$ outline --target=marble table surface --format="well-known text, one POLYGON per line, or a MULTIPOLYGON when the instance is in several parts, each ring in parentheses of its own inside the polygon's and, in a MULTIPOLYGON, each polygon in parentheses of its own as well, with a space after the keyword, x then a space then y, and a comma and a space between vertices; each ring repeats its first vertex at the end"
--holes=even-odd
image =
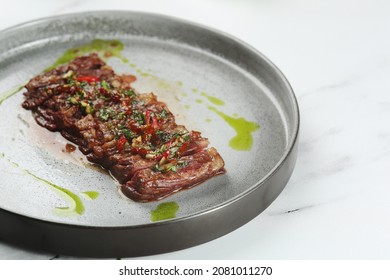
MULTIPOLYGON (((124 10, 145 11, 174 16, 203 24, 228 33, 248 43, 258 49, 276 64, 286 76, 294 89, 300 107, 301 123, 299 154, 295 170, 285 189, 269 208, 247 224, 229 234, 208 243, 176 252, 146 257, 141 259, 390 259, 390 55, 390 2, 377 0, 369 1, 335 0, 321 1, 299 0, 286 1, 216 0, 169 1, 149 0, 140 1, 126 0, 74 0, 40 1, 14 0, 3 6, 0 12, 0 29, 42 17, 89 10, 124 10)), ((31 251, 8 244, 0 239, 0 259, 74 259, 74 257, 31 251)))

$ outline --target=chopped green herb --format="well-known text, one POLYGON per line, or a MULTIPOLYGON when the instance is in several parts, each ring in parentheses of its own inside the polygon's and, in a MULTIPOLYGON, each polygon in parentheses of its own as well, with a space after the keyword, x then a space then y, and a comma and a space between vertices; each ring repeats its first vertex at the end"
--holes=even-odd
POLYGON ((178 168, 182 168, 186 167, 189 163, 189 161, 185 160, 179 160, 177 166, 178 168))
POLYGON ((167 171, 177 172, 177 166, 175 165, 169 165, 167 169, 167 171))
POLYGON ((154 133, 158 134, 156 135, 159 136, 160 140, 163 136, 164 132, 160 130, 158 130, 154 133))
POLYGON ((101 82, 101 86, 106 90, 110 90, 110 87, 109 83, 108 83, 104 80, 102 81, 101 82))
POLYGON ((135 135, 131 130, 124 128, 125 129, 121 129, 121 132, 130 143, 131 139, 135 137, 135 135))
POLYGON ((99 116, 98 116, 101 121, 106 121, 110 118, 112 111, 110 109, 106 108, 101 108, 99 111, 99 116))
POLYGON ((81 84, 79 84, 81 88, 83 88, 87 86, 89 84, 87 82, 83 81, 81 82, 79 83, 81 84))
POLYGON ((73 86, 75 83, 75 79, 74 81, 73 77, 69 77, 67 80, 67 83, 71 86, 73 86))
POLYGON ((179 147, 175 146, 177 147, 174 147, 170 148, 171 154, 170 153, 171 157, 174 157, 179 149, 179 147))
POLYGON ((165 172, 164 166, 157 164, 154 166, 153 166, 152 170, 156 172, 165 172))
POLYGON ((144 125, 145 123, 145 118, 143 114, 141 113, 143 112, 137 111, 133 111, 132 114, 132 118, 136 121, 141 125, 144 125))
POLYGON ((129 89, 127 90, 126 91, 125 89, 124 94, 131 97, 134 97, 136 94, 133 90, 129 89))
POLYGON ((118 119, 122 120, 126 118, 126 113, 124 112, 119 112, 121 113, 117 114, 115 118, 118 119))
POLYGON ((166 119, 168 115, 168 113, 165 109, 161 111, 160 116, 161 118, 166 119))

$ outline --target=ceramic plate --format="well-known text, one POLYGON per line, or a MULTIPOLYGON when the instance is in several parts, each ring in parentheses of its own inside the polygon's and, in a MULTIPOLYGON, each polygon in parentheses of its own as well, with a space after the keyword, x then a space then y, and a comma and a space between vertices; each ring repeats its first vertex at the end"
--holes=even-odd
POLYGON ((73 14, 39 20, 5 30, 0 33, 0 89, 1 93, 0 116, 0 171, 1 185, 0 218, 10 226, 1 229, 0 234, 6 240, 58 253, 99 257, 133 256, 165 252, 184 248, 208 241, 231 231, 245 223, 263 211, 276 197, 286 184, 295 164, 299 120, 296 100, 289 84, 277 68, 264 56, 244 43, 218 31, 182 20, 159 15, 129 12, 107 11, 73 14), (148 203, 138 203, 125 198, 120 192, 117 184, 106 171, 90 164, 80 152, 67 152, 65 147, 68 142, 57 133, 50 132, 36 124, 31 113, 21 107, 24 89, 20 89, 27 81, 52 65, 61 57, 82 54, 96 50, 117 73, 128 73, 137 76, 137 81, 132 85, 140 92, 153 92, 168 105, 180 124, 201 132, 220 153, 225 160, 227 172, 189 190, 179 192, 161 201, 148 203), (168 219, 155 221, 155 213, 162 207, 175 208, 168 219))

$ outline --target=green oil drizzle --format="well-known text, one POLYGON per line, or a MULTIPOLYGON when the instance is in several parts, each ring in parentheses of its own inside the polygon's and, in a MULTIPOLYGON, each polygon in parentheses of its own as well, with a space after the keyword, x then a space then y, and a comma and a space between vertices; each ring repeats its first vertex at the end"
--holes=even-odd
POLYGON ((252 133, 260 128, 260 127, 257 123, 248 121, 242 117, 236 118, 230 116, 216 109, 215 107, 210 106, 207 108, 216 113, 221 117, 236 131, 236 135, 230 140, 229 145, 232 148, 239 151, 246 151, 251 149, 253 144, 253 138, 252 133))
POLYGON ((225 102, 222 100, 213 96, 211 96, 207 94, 204 92, 202 92, 201 95, 205 97, 212 103, 219 106, 225 105, 225 102))
POLYGON ((98 53, 102 58, 116 57, 120 59, 124 63, 128 63, 129 61, 127 58, 123 57, 121 53, 124 48, 124 44, 118 40, 109 40, 95 39, 89 43, 78 46, 74 48, 69 49, 61 56, 54 62, 55 63, 44 70, 47 71, 51 70, 58 66, 69 62, 79 56, 94 52, 98 53))
POLYGON ((19 92, 24 86, 24 84, 22 85, 18 85, 0 94, 0 105, 7 99, 19 92))
POLYGON ((185 104, 187 105, 184 105, 184 108, 188 110, 188 108, 189 110, 191 106, 189 104, 185 104))
POLYGON ((81 195, 85 198, 90 200, 94 200, 98 198, 99 196, 99 192, 95 191, 84 191, 86 192, 82 192, 81 195))
POLYGON ((165 202, 160 204, 153 210, 151 212, 150 220, 154 222, 169 219, 175 218, 176 214, 179 209, 179 205, 175 202, 165 202))
POLYGON ((143 71, 144 70, 137 68, 139 69, 136 69, 137 74, 138 74, 143 77, 149 77, 151 74, 147 72, 143 71))
POLYGON ((199 99, 196 99, 195 101, 200 104, 203 103, 203 100, 199 99))
MULTIPOLYGON (((26 174, 30 176, 36 180, 41 182, 47 185, 65 200, 69 205, 68 207, 56 207, 54 211, 57 214, 62 216, 66 215, 67 216, 76 214, 81 216, 85 212, 85 208, 79 196, 67 189, 59 186, 47 180, 36 175, 30 171, 26 169, 21 168, 18 163, 12 161, 8 159, 6 160, 13 166, 22 170, 26 174)), ((83 192, 92 199, 96 199, 98 196, 98 192, 94 191, 87 191, 83 192)), ((5 158, 5 154, 0 152, 0 158, 5 158)))
POLYGON ((40 181, 49 186, 64 198, 70 205, 69 207, 59 208, 61 207, 56 207, 55 212, 58 214, 75 214, 82 215, 85 211, 84 205, 79 197, 71 191, 59 186, 52 183, 51 182, 36 175, 27 170, 24 170, 24 172, 32 177, 37 180, 40 181))

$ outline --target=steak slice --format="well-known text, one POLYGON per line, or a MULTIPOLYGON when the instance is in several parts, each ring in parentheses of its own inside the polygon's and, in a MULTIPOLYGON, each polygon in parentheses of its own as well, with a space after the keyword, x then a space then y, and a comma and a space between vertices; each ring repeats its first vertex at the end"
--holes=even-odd
POLYGON ((121 186, 121 189, 124 194, 134 200, 138 200, 147 201, 152 200, 156 197, 163 198, 182 189, 185 189, 193 187, 213 176, 223 173, 220 167, 224 165, 222 158, 214 148, 209 148, 211 149, 204 150, 192 155, 182 157, 177 162, 168 164, 165 168, 171 168, 174 166, 182 166, 179 168, 175 169, 175 172, 161 172, 157 169, 141 169, 134 174, 133 178, 121 186))
POLYGON ((76 144, 91 162, 98 164, 111 172, 121 185, 122 192, 131 199, 142 202, 159 200, 182 189, 188 189, 214 176, 225 172, 223 159, 214 148, 208 148, 209 141, 196 131, 188 131, 184 126, 176 124, 174 116, 163 102, 158 101, 153 93, 138 93, 130 84, 136 78, 130 75, 118 75, 95 54, 78 57, 69 63, 37 76, 30 80, 26 86, 25 99, 22 105, 26 110, 31 110, 38 124, 52 131, 58 131, 67 139, 76 144))

